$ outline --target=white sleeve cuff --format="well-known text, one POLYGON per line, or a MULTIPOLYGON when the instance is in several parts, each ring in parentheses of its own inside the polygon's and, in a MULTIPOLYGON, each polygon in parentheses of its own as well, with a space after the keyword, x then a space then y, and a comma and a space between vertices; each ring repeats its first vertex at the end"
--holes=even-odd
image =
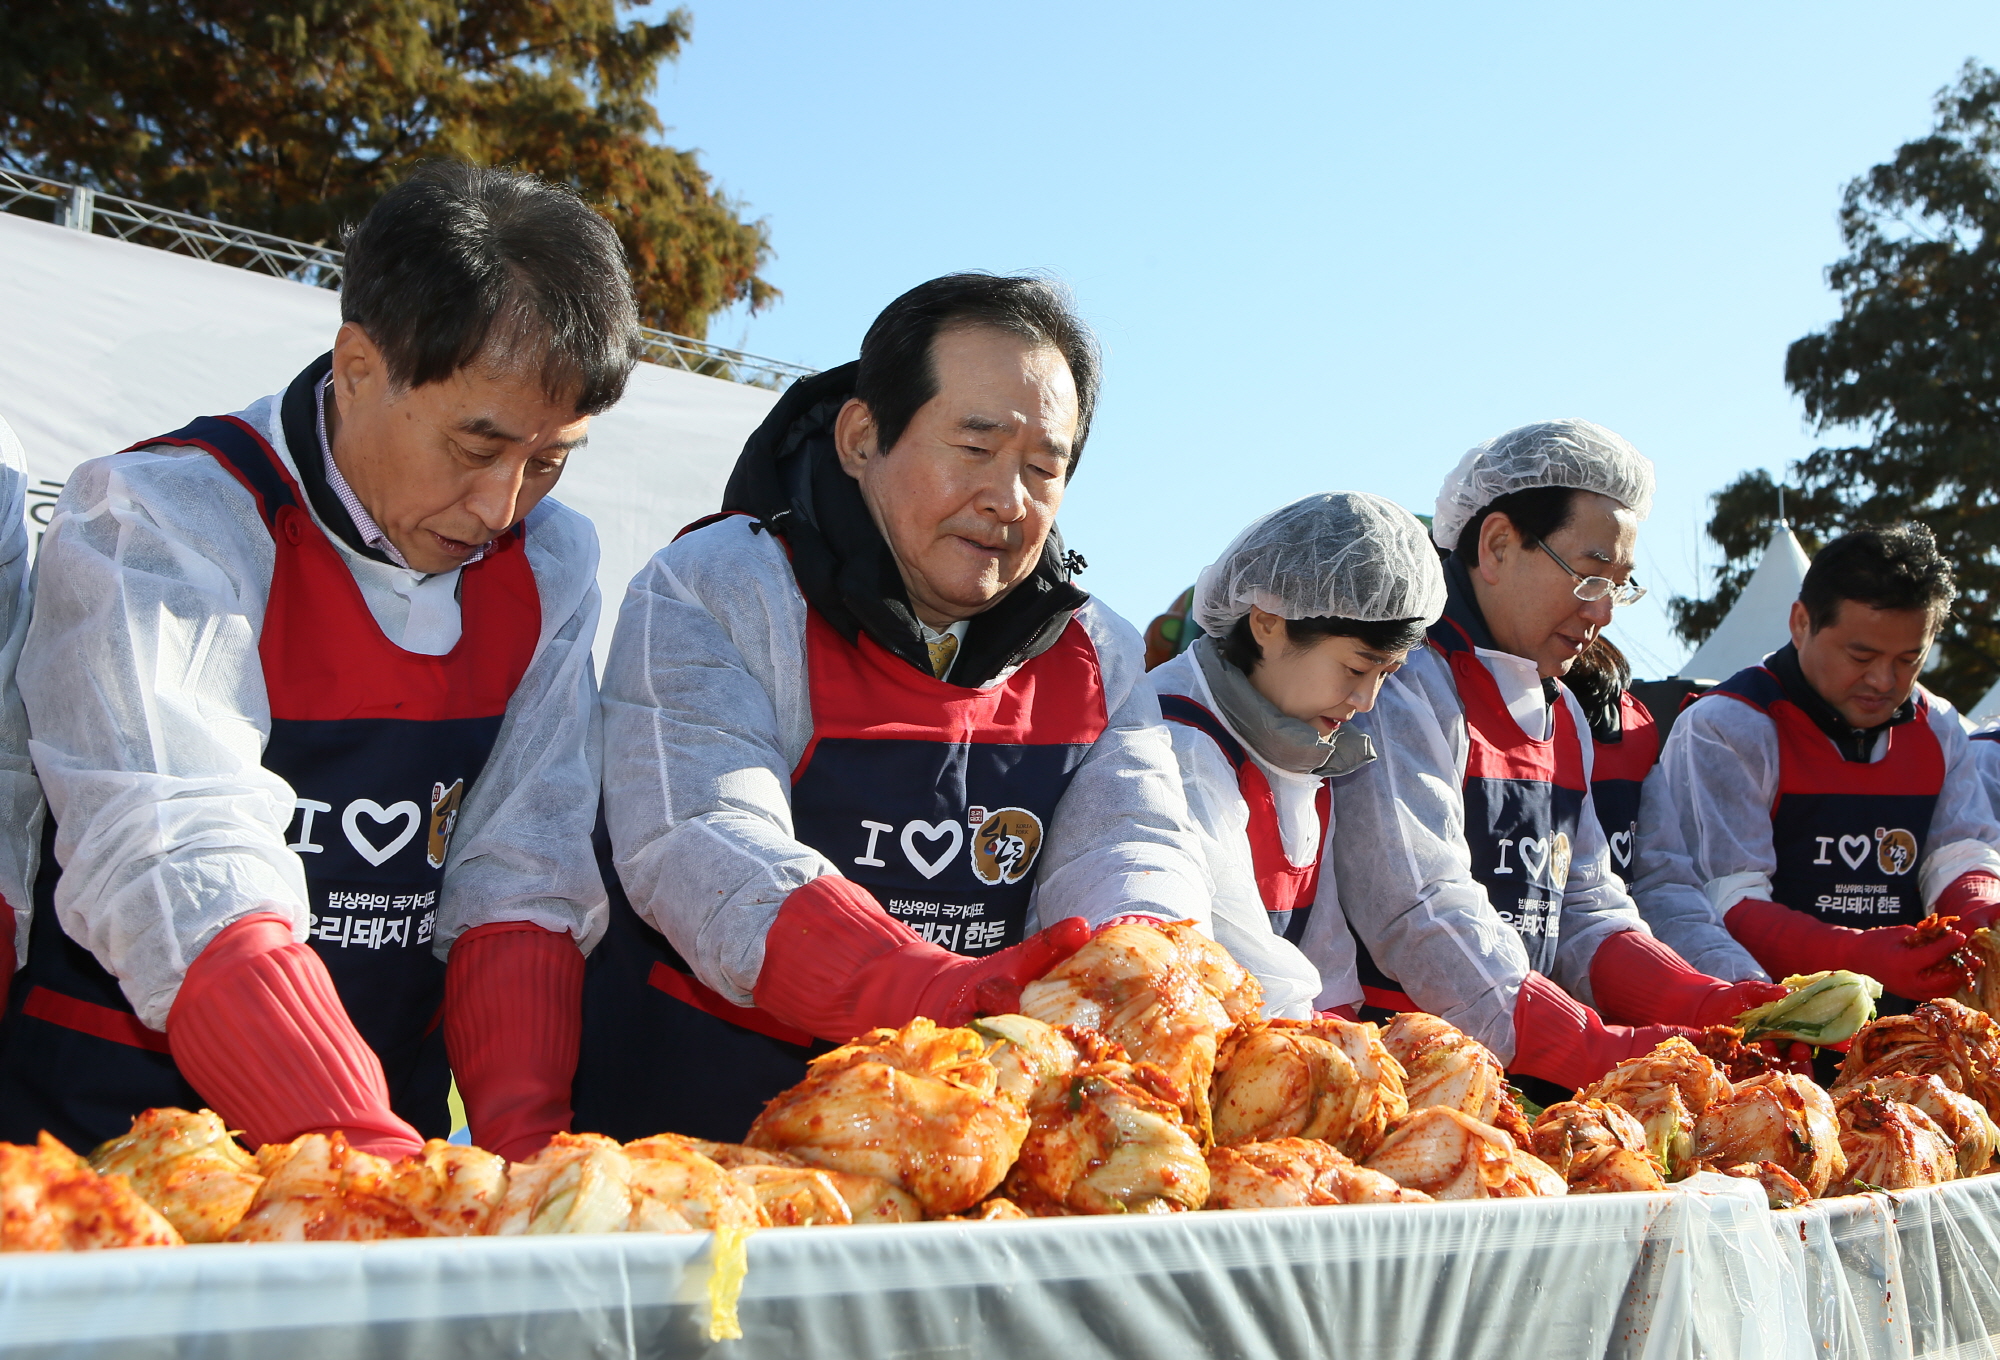
POLYGON ((1709 881, 1704 885, 1704 889, 1719 919, 1738 903, 1746 899, 1773 900, 1771 882, 1766 874, 1752 871, 1729 874, 1709 881))
POLYGON ((1941 893, 1960 876, 1969 871, 1982 870, 2000 876, 2000 857, 1988 843, 1974 839, 1964 839, 1944 846, 1925 857, 1920 874, 1920 889, 1925 906, 1933 906, 1941 893))

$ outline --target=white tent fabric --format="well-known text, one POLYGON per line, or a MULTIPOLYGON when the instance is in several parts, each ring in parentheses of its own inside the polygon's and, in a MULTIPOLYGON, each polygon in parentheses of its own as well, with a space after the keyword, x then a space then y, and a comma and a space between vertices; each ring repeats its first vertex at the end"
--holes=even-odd
POLYGON ((1788 619, 1810 560, 1788 526, 1782 520, 1774 531, 1763 556, 1738 599, 1718 627, 1677 673, 1680 678, 1718 681, 1759 663, 1765 655, 1783 646, 1789 639, 1788 619))
POLYGON ((2000 717, 2000 681, 1996 683, 1977 703, 1963 714, 1970 725, 1983 725, 2000 717))
MULTIPOLYGON (((179 427, 198 415, 227 413, 279 389, 331 343, 339 324, 338 298, 330 291, 0 213, 0 412, 26 446, 30 479, 29 514, 45 524, 56 494, 75 464, 179 427)), ((627 584, 646 560, 684 524, 714 510, 741 444, 777 399, 770 391, 642 363, 619 406, 593 421, 589 444, 575 457, 555 496, 595 521, 603 549, 599 578, 605 601, 598 642, 599 665, 627 584)))

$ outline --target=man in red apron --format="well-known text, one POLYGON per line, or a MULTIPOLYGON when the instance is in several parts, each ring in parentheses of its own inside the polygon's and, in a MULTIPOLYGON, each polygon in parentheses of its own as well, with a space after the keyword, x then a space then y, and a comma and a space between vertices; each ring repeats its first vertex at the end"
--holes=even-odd
POLYGON ((1428 639, 1353 725, 1371 737, 1379 758, 1335 783, 1334 865, 1365 997, 1376 1008, 1436 1012, 1484 1041, 1515 1072, 1573 1090, 1678 1030, 1723 1022, 1780 992, 1764 982, 1733 985, 1698 971, 1650 933, 1611 867, 1609 846, 1590 799, 1593 744, 1579 705, 1560 680, 1622 604, 1642 593, 1629 581, 1638 523, 1651 505, 1652 465, 1617 434, 1589 422, 1564 419, 1517 428, 1471 450, 1444 484, 1431 530, 1445 561, 1446 604, 1428 639))
POLYGON ((737 1139, 767 1099, 798 1079, 814 1046, 925 1015, 948 1024, 1016 1006, 1020 988, 1086 940, 1091 928, 1127 913, 1205 919, 1208 891, 1137 633, 1070 582, 1082 560, 1063 549, 1053 521, 1089 429, 1098 373, 1093 342, 1056 291, 1039 280, 966 275, 933 280, 890 304, 863 340, 860 361, 794 385, 745 448, 716 519, 689 530, 641 571, 626 597, 604 678, 607 857, 614 883, 612 928, 591 970, 576 1094, 578 1126, 626 1137, 667 1129, 737 1139))
POLYGON ((1954 992, 1961 978, 1951 959, 1969 931, 2000 918, 2000 839, 1971 744, 1954 710, 1916 682, 1937 630, 1957 594, 1950 569, 1923 526, 1904 525, 1838 537, 1815 557, 1791 612, 1792 643, 1702 696, 1676 722, 1642 807, 1646 871, 1639 905, 1650 914, 1655 883, 1704 894, 1716 918, 1773 977, 1843 968, 1881 981, 1886 1012, 1954 992), (1927 939, 1911 932, 1930 911, 1957 918, 1957 927, 1927 939))
POLYGON ((396 1157, 448 1132, 446 1093, 455 1070, 477 1143, 513 1158, 529 1155, 567 1123, 585 953, 603 929, 603 896, 587 845, 597 786, 590 648, 598 610, 595 535, 586 520, 546 498, 595 414, 618 400, 637 351, 635 313, 616 236, 575 196, 523 176, 444 164, 419 172, 376 205, 349 247, 336 344, 279 394, 80 466, 67 485, 43 544, 23 688, 51 810, 29 952, 0 1037, 0 1138, 23 1142, 44 1128, 80 1149, 118 1133, 149 1105, 211 1106, 255 1145, 340 1128, 355 1145, 396 1157))

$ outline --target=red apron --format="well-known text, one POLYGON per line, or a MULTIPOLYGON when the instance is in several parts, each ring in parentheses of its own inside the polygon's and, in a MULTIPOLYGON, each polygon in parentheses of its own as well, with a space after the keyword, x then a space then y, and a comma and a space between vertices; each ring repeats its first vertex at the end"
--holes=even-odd
POLYGON ((1262 769, 1211 710, 1185 695, 1162 695, 1159 702, 1165 719, 1196 729, 1212 739, 1233 767, 1248 813, 1247 833, 1256 881, 1273 932, 1296 944, 1302 939, 1315 899, 1327 842, 1331 797, 1330 786, 1322 780, 1315 803, 1321 831, 1319 855, 1308 865, 1293 865, 1285 853, 1271 786, 1262 769))
MULTIPOLYGON (((262 764, 293 787, 297 809, 286 839, 306 870, 311 945, 322 956, 353 1023, 382 1060, 395 1111, 426 1136, 445 1136, 449 1074, 439 1028, 445 971, 432 946, 444 866, 459 807, 479 776, 540 635, 540 600, 519 528, 500 538, 482 561, 461 569, 461 641, 444 657, 405 652, 383 634, 338 550, 309 515, 303 493, 268 442, 240 418, 211 416, 137 448, 163 444, 204 448, 252 493, 275 545, 275 564, 259 647, 272 720, 262 764)), ((21 1143, 43 1127, 82 1149, 126 1131, 133 1116, 151 1106, 201 1104, 172 1061, 166 1036, 139 1023, 115 978, 63 932, 55 914, 54 818, 49 819, 37 889, 30 962, 13 990, 14 1006, 0 1045, 0 1137, 21 1143)))
POLYGON ((1621 695, 1622 738, 1616 742, 1599 742, 1595 744, 1591 788, 1592 801, 1599 821, 1608 837, 1611 869, 1629 885, 1637 852, 1636 838, 1642 783, 1657 761, 1660 750, 1659 729, 1648 708, 1628 691, 1621 695))
MULTIPOLYGON (((1473 877, 1483 886, 1497 915, 1519 933, 1533 971, 1551 974, 1558 947, 1564 890, 1585 798, 1584 760, 1574 715, 1565 701, 1554 704, 1551 736, 1545 739, 1530 738, 1508 710, 1495 680, 1477 656, 1472 641, 1459 625, 1446 618, 1431 627, 1430 643, 1450 664, 1465 714, 1469 748, 1463 784, 1464 820, 1473 877)), ((1401 985, 1378 965, 1357 936, 1357 967, 1368 1004, 1396 1011, 1417 1009, 1401 985)))
MULTIPOLYGON (((806 642, 814 734, 792 778, 794 834, 871 892, 885 911, 946 950, 980 956, 1019 943, 1025 933, 1036 870, 1056 806, 1108 720, 1097 654, 1081 625, 1072 619, 1056 643, 992 687, 977 690, 934 679, 893 655, 864 633, 852 642, 809 609, 806 642)), ((726 1141, 739 1141, 765 1101, 802 1078, 813 1040, 754 1008, 736 1006, 699 981, 668 941, 633 910, 611 866, 608 843, 599 837, 612 917, 606 939, 593 956, 586 986, 583 1047, 573 1092, 576 1127, 628 1140, 665 1129, 726 1141)))

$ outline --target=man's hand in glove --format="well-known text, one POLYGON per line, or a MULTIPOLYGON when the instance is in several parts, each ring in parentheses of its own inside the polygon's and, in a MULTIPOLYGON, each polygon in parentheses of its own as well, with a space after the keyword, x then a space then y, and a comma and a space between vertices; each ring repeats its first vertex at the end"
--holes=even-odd
POLYGON ((1957 916, 1959 929, 1968 934, 1977 929, 1991 927, 2000 917, 2000 877, 1984 871, 1973 870, 1959 876, 1940 893, 1931 910, 1939 916, 1957 916))
POLYGON ((1962 973, 1951 958, 1966 943, 1966 935, 1955 929, 1917 934, 1918 926, 1897 925, 1858 930, 1834 925, 1776 903, 1747 898, 1730 909, 1724 921, 1730 931, 1774 978, 1832 970, 1848 970, 1874 978, 1891 994, 1920 1002, 1950 995, 1963 983, 1962 973))
POLYGON ((1787 995, 1783 986, 1761 980, 1730 983, 1699 972, 1661 941, 1643 930, 1626 930, 1605 938, 1590 962, 1591 983, 1597 1006, 1605 1019, 1626 1024, 1675 1024, 1701 1028, 1713 1025, 1732 1025, 1743 1011, 1787 995))

